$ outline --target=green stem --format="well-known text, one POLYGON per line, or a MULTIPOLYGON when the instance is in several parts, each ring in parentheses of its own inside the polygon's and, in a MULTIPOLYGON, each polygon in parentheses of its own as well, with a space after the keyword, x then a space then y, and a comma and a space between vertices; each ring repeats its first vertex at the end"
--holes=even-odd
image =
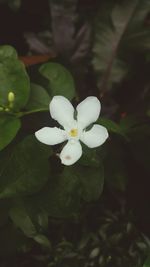
POLYGON ((23 117, 23 116, 35 113, 40 112, 44 112, 48 111, 48 108, 39 108, 41 109, 37 109, 24 112, 21 112, 14 114, 18 117, 23 117))

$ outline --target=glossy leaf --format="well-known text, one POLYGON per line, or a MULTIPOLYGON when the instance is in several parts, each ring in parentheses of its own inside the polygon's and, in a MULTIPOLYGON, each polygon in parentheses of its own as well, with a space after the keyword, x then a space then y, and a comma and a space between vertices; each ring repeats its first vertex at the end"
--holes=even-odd
POLYGON ((10 91, 14 93, 15 97, 13 109, 18 110, 24 107, 26 104, 28 100, 30 89, 29 78, 26 72, 24 65, 18 60, 16 52, 13 47, 7 46, 0 46, 0 106, 8 106, 8 94, 10 91))
POLYGON ((40 72, 44 77, 48 79, 49 83, 49 88, 51 96, 60 95, 62 95, 66 97, 71 100, 75 95, 75 86, 73 78, 71 74, 66 68, 61 65, 57 63, 45 63, 47 64, 43 64, 40 68, 40 72))
POLYGON ((45 109, 49 110, 50 97, 44 88, 39 85, 35 84, 32 83, 31 86, 31 91, 30 95, 29 100, 26 106, 26 109, 31 110, 45 109))
POLYGON ((7 146, 15 137, 21 126, 21 124, 20 119, 13 116, 5 115, 0 115, 0 150, 1 150, 7 146))
POLYGON ((48 179, 49 175, 49 168, 48 159, 51 153, 51 149, 47 146, 45 146, 38 142, 35 137, 29 136, 19 143, 15 147, 12 151, 4 151, 0 156, 0 170, 1 168, 0 177, 0 198, 4 198, 9 197, 22 195, 31 194, 40 190, 44 185, 48 179))

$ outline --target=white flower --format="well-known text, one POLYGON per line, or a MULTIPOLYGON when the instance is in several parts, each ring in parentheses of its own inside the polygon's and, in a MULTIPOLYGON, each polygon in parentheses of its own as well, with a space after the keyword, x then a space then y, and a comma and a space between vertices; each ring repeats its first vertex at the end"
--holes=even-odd
POLYGON ((75 163, 81 157, 82 153, 82 148, 80 142, 82 142, 90 148, 94 148, 99 146, 103 144, 108 137, 108 133, 106 128, 95 123, 92 128, 88 131, 86 131, 86 127, 93 123, 98 119, 100 112, 101 107, 100 102, 96 97, 92 96, 88 97, 78 105, 76 109, 77 113, 77 119, 74 119, 74 109, 72 105, 69 100, 62 96, 55 96, 50 103, 50 111, 51 117, 55 120, 62 126, 63 126, 64 130, 56 127, 51 128, 49 127, 45 127, 39 130, 35 134, 36 138, 41 142, 48 145, 55 145, 68 140, 67 144, 63 148, 60 155, 61 162, 65 165, 71 165, 75 163))

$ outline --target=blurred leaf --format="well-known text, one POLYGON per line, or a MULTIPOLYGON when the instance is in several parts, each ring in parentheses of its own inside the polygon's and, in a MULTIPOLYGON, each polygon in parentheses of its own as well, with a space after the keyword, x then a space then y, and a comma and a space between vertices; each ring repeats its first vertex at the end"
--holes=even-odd
POLYGON ((34 238, 34 240, 42 246, 50 250, 51 248, 51 244, 47 237, 41 234, 37 234, 34 238))
POLYGON ((21 124, 20 119, 12 116, 6 115, 1 115, 0 118, 0 150, 1 150, 7 146, 15 137, 21 126, 21 124))
POLYGON ((11 259, 11 256, 14 256, 21 248, 27 244, 26 237, 17 229, 16 228, 12 223, 8 223, 3 227, 0 228, 0 245, 1 249, 0 250, 0 254, 1 260, 5 258, 6 259, 11 259))
POLYGON ((110 24, 107 20, 107 14, 105 19, 101 19, 100 14, 97 22, 97 26, 95 36, 95 40, 93 50, 94 56, 93 61, 93 65, 96 72, 101 74, 99 82, 99 86, 100 90, 104 91, 111 87, 112 83, 116 83, 120 82, 125 75, 126 75, 127 71, 125 64, 118 56, 119 49, 120 47, 120 43, 132 16, 135 9, 138 1, 134 0, 135 1, 128 1, 125 3, 120 3, 119 5, 115 5, 110 12, 109 16, 110 20, 110 24))
POLYGON ((90 149, 86 146, 85 146, 82 144, 83 153, 81 159, 80 157, 79 163, 84 166, 98 167, 99 165, 99 157, 98 157, 96 149, 90 149))
POLYGON ((48 179, 49 175, 49 168, 48 159, 51 154, 51 150, 49 147, 42 144, 37 141, 35 137, 28 136, 24 140, 15 146, 15 148, 10 151, 9 150, 5 152, 0 154, 0 170, 1 168, 0 177, 0 198, 5 198, 14 196, 30 194, 39 191, 44 185, 48 179))
POLYGON ((50 94, 52 96, 58 95, 62 95, 66 97, 71 100, 75 95, 75 86, 73 78, 69 71, 66 69, 61 65, 57 63, 46 63, 41 66, 39 71, 43 76, 49 80, 49 84, 50 94))
POLYGON ((79 180, 77 175, 74 171, 73 173, 70 168, 65 168, 61 175, 53 175, 49 181, 43 189, 38 195, 33 198, 33 205, 37 206, 43 210, 46 210, 49 215, 53 217, 64 217, 71 216, 77 211, 79 207, 80 193, 79 180))
POLYGON ((99 167, 97 168, 87 167, 81 167, 78 169, 80 180, 82 192, 82 198, 86 201, 90 202, 91 201, 95 201, 99 198, 103 191, 104 181, 104 172, 102 164, 99 161, 99 167))
POLYGON ((70 57, 70 55, 73 49, 74 44, 75 26, 76 19, 77 17, 76 12, 77 4, 77 0, 65 0, 63 1, 49 0, 50 10, 52 23, 51 21, 52 29, 52 35, 55 48, 58 53, 64 56, 70 57))
POLYGON ((132 131, 130 129, 130 137, 131 141, 130 143, 130 147, 135 159, 136 159, 138 163, 142 164, 148 171, 149 173, 150 169, 150 163, 149 165, 150 159, 150 126, 147 124, 139 126, 133 128, 132 131))
POLYGON ((32 238, 38 243, 44 247, 50 249, 51 246, 49 241, 46 236, 43 235, 38 233, 36 228, 32 221, 32 220, 28 212, 23 204, 24 203, 16 203, 16 205, 12 208, 10 212, 10 216, 16 226, 20 228, 27 237, 32 238))
POLYGON ((149 255, 145 262, 143 266, 144 267, 150 267, 150 257, 149 255))
POLYGON ((49 110, 50 97, 44 88, 39 85, 35 84, 31 84, 31 91, 29 100, 26 106, 26 109, 30 110, 39 109, 45 109, 49 110))
POLYGON ((122 146, 117 142, 112 142, 110 143, 109 143, 107 156, 105 157, 104 164, 105 179, 107 184, 110 189, 114 191, 125 192, 127 185, 128 179, 128 175, 125 163, 124 151, 122 146))
POLYGON ((14 105, 13 108, 14 110, 18 110, 24 107, 26 104, 28 100, 30 89, 29 79, 24 66, 17 58, 17 55, 15 49, 9 46, 0 46, 0 106, 8 106, 8 94, 10 91, 14 93, 15 97, 14 105))
POLYGON ((36 235, 36 229, 32 222, 30 217, 24 206, 18 201, 17 205, 14 206, 10 211, 10 216, 13 221, 17 227, 18 227, 23 231, 25 235, 29 237, 34 237, 32 236, 36 235))
MULTIPOLYGON (((107 8, 108 3, 106 1, 106 7, 104 4, 97 19, 96 24, 95 39, 93 49, 94 56, 93 60, 93 64, 95 71, 100 75, 98 84, 101 92, 107 90, 111 88, 113 83, 119 83, 128 72, 127 67, 130 67, 131 63, 128 59, 130 58, 130 53, 133 58, 133 52, 130 48, 132 47, 134 42, 136 47, 141 46, 140 42, 144 41, 143 42, 143 49, 145 49, 144 45, 145 46, 149 46, 150 35, 150 31, 146 29, 146 39, 144 39, 143 35, 145 31, 144 27, 142 28, 144 21, 150 10, 150 2, 146 0, 141 1, 139 0, 135 0, 131 1, 130 0, 126 1, 123 1, 119 3, 115 2, 107 8), (126 49, 126 53, 123 54, 123 49, 126 49), (137 41, 136 37, 139 37, 139 44, 137 41), (142 35, 138 33, 140 31, 142 35), (133 41, 135 36, 135 42, 133 41)), ((135 52, 135 46, 134 49, 135 52)))

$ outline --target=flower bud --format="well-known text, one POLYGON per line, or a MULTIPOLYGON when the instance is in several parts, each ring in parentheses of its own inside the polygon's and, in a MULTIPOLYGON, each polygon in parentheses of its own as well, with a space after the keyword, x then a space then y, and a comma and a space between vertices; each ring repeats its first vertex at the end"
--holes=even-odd
POLYGON ((9 92, 8 95, 8 100, 10 103, 14 102, 15 98, 15 94, 13 92, 9 92))
POLYGON ((10 109, 6 107, 5 110, 5 112, 9 112, 10 110, 10 109))

